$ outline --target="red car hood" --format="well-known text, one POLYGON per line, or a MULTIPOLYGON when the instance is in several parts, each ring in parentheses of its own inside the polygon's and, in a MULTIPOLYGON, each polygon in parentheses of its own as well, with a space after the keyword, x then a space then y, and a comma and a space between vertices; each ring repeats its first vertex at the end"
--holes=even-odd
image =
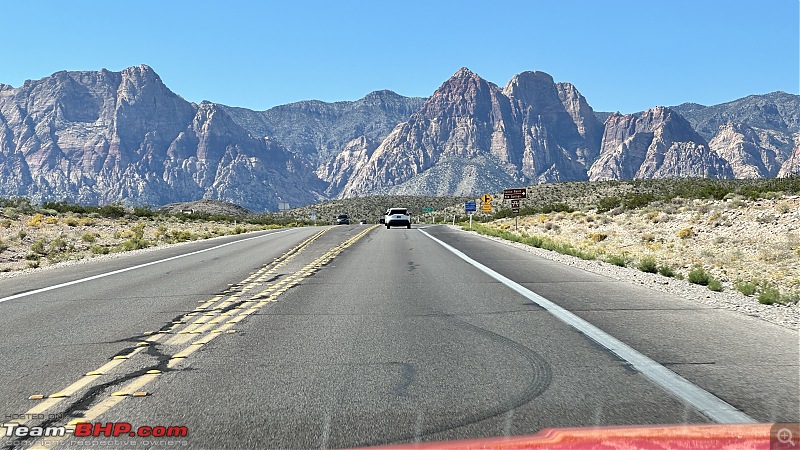
POLYGON ((793 433, 793 440, 790 442, 785 439, 777 440, 776 434, 780 428, 774 424, 736 424, 734 425, 681 425, 574 428, 544 429, 534 435, 501 437, 495 438, 369 447, 373 450, 379 450, 484 449, 546 449, 550 450, 583 449, 611 450, 654 449, 664 450, 683 449, 761 449, 766 450, 790 448, 800 450, 800 444, 797 440, 799 424, 786 424, 793 433))

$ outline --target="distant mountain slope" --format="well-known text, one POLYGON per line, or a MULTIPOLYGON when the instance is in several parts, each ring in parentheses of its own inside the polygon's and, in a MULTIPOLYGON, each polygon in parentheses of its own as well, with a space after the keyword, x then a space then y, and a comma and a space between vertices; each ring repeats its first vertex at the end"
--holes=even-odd
POLYGON ((705 106, 694 103, 685 103, 671 108, 686 118, 692 125, 705 139, 710 140, 717 134, 719 127, 724 125, 728 122, 743 123, 753 128, 767 129, 787 133, 800 132, 800 96, 779 91, 761 95, 752 95, 733 101, 711 106, 705 106))
POLYGON ((733 174, 730 165, 716 153, 710 150, 708 145, 686 120, 670 108, 657 107, 636 115, 611 114, 607 119, 599 157, 589 169, 589 177, 592 181, 601 180, 642 179, 679 177, 684 178, 694 177, 709 178, 730 178, 733 174))
POLYGON ((730 163, 736 178, 776 177, 780 174, 782 165, 792 165, 792 155, 800 140, 800 96, 779 91, 763 95, 755 95, 713 106, 705 106, 694 103, 685 103, 672 108, 683 115, 702 136, 708 140, 710 147, 730 163))
POLYGON ((542 72, 526 72, 515 76, 503 90, 463 67, 441 86, 408 121, 397 126, 392 132, 368 158, 357 161, 357 168, 341 193, 342 197, 379 192, 393 192, 417 195, 465 195, 488 189, 495 190, 502 185, 586 179, 585 163, 594 159, 599 151, 599 142, 602 128, 583 97, 568 83, 556 84, 550 76, 542 72))
POLYGON ((354 102, 303 101, 259 112, 205 102, 189 103, 167 88, 152 68, 142 65, 118 72, 102 71, 62 72, 16 87, 0 84, 0 196, 26 196, 35 201, 58 200, 95 204, 118 202, 156 206, 205 198, 239 204, 253 211, 276 210, 279 201, 298 206, 326 199, 376 194, 467 195, 534 183, 596 179, 688 177, 692 176, 758 178, 790 175, 800 170, 800 96, 781 92, 752 96, 709 107, 688 103, 670 108, 658 107, 633 115, 595 112, 573 84, 555 81, 545 72, 524 72, 514 77, 502 88, 463 67, 427 98, 408 98, 389 91, 376 91, 354 102))
POLYGON ((93 204, 121 201, 134 204, 162 205, 171 202, 209 198, 228 201, 256 210, 275 209, 280 198, 301 205, 318 200, 325 185, 290 152, 272 140, 253 136, 237 125, 222 109, 211 103, 191 104, 169 90, 150 67, 143 65, 118 72, 59 72, 38 81, 29 81, 17 89, 4 85, 0 89, 0 195, 28 196, 36 201, 59 200, 93 204))
POLYGON ((360 100, 329 103, 314 100, 304 101, 278 106, 265 111, 253 111, 242 108, 223 107, 238 124, 257 136, 272 136, 291 151, 308 157, 315 162, 327 162, 338 154, 348 142, 362 136, 370 140, 382 140, 397 124, 406 120, 420 108, 425 98, 405 97, 388 90, 372 92, 360 100))

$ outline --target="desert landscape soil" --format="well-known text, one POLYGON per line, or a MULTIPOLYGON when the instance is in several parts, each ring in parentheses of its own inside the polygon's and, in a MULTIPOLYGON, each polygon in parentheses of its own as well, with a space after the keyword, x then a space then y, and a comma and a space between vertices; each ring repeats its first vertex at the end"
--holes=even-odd
POLYGON ((617 210, 599 213, 594 209, 570 212, 559 212, 501 219, 485 224, 490 229, 507 232, 520 237, 538 236, 579 249, 590 258, 583 259, 518 243, 510 243, 550 258, 625 280, 732 309, 795 329, 800 327, 800 196, 785 196, 779 198, 754 200, 733 199, 716 201, 676 199, 666 204, 629 210, 617 210), (706 286, 688 282, 689 274, 699 268, 719 282, 720 291, 712 291, 706 286), (675 272, 673 276, 645 272, 643 262, 649 261, 659 268, 666 267, 675 272))

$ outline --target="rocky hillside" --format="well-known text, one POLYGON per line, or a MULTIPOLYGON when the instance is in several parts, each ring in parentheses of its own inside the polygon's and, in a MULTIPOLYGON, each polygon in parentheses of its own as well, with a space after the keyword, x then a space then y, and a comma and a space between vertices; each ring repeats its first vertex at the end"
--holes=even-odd
POLYGON ((684 118, 669 108, 657 107, 638 115, 611 114, 606 121, 599 157, 588 170, 590 180, 648 179, 653 178, 731 178, 733 173, 727 161, 711 150, 705 141, 684 118))
POLYGON ((798 172, 799 161, 791 156, 800 149, 800 96, 781 92, 774 92, 764 95, 752 95, 744 98, 714 106, 705 106, 692 103, 686 103, 672 108, 687 119, 700 135, 709 141, 709 146, 730 163, 736 178, 756 178, 782 176, 798 172))
POLYGON ((629 178, 704 177, 776 177, 800 172, 799 96, 780 92, 746 98, 715 106, 686 104, 671 108, 657 107, 639 114, 595 113, 576 87, 540 71, 517 74, 502 88, 462 67, 427 99, 403 97, 390 91, 376 91, 355 102, 303 101, 259 112, 210 103, 191 104, 167 88, 152 68, 143 65, 118 72, 60 72, 17 88, 0 84, 0 196, 27 196, 34 201, 61 200, 90 204, 122 203, 154 206, 203 198, 233 202, 255 211, 276 210, 280 201, 298 207, 327 199, 379 194, 430 195, 469 195, 536 183, 629 178))
POLYGON ((586 179, 586 163, 592 161, 598 152, 601 126, 596 120, 589 105, 573 86, 565 83, 556 84, 550 76, 541 72, 528 72, 515 76, 503 90, 463 67, 441 86, 408 121, 398 125, 373 153, 363 155, 341 195, 348 196, 379 192, 435 195, 439 194, 464 195, 505 186, 543 182, 586 179))
POLYGON ((273 140, 253 136, 233 121, 221 107, 210 103, 191 104, 169 90, 150 67, 142 65, 119 72, 60 72, 41 80, 27 82, 19 88, 0 85, 0 196, 25 196, 37 201, 57 199, 89 204, 104 204, 119 201, 155 205, 201 198, 225 200, 258 210, 274 208, 279 198, 302 204, 317 201, 324 185, 297 157, 273 140))

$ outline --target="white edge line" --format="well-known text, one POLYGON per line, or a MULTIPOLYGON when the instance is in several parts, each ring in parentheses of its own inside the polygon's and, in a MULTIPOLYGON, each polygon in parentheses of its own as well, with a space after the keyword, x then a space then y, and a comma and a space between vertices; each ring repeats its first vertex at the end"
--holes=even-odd
POLYGON ((296 228, 291 228, 233 241, 208 248, 174 256, 167 258, 116 270, 58 284, 16 294, 6 297, 0 299, 0 303, 57 289, 85 282, 118 274, 177 259, 221 248, 230 245, 277 234, 293 230, 296 228))
POLYGON ((615 354, 667 392, 682 401, 690 405, 715 422, 728 424, 739 423, 756 423, 757 421, 711 393, 690 382, 684 378, 567 310, 469 257, 459 250, 432 236, 424 230, 419 231, 465 261, 543 308, 560 320, 577 330, 615 354))

